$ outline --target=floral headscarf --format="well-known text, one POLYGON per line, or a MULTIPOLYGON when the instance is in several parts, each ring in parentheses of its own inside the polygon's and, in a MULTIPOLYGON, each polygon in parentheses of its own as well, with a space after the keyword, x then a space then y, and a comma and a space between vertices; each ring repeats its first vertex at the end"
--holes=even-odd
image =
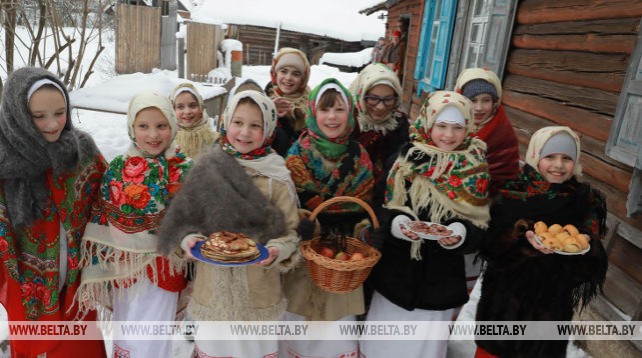
MULTIPOLYGON (((423 105, 416 123, 410 128, 411 146, 406 153, 399 156, 395 162, 386 182, 385 207, 403 211, 415 217, 420 210, 430 209, 430 221, 440 223, 451 218, 458 218, 466 220, 479 227, 486 228, 490 219, 489 210, 488 184, 490 177, 485 157, 485 144, 477 138, 472 136, 473 125, 472 104, 467 98, 455 92, 445 91, 438 91, 430 95, 423 105), (435 119, 446 106, 454 106, 460 110, 466 121, 466 138, 460 146, 452 151, 445 151, 435 145, 430 136, 435 119), (409 200, 410 207, 406 206, 409 200)), ((420 243, 412 243, 411 254, 413 258, 420 259, 419 251, 420 243)))
POLYGON ((364 97, 371 88, 380 84, 384 84, 392 88, 398 99, 395 105, 395 108, 399 107, 402 95, 402 88, 397 75, 389 68, 385 65, 380 63, 377 63, 366 66, 352 83, 350 89, 354 96, 356 104, 357 118, 361 131, 376 130, 385 134, 388 131, 392 131, 397 127, 398 123, 396 119, 393 115, 395 109, 391 110, 384 120, 376 121, 368 114, 366 103, 364 97))

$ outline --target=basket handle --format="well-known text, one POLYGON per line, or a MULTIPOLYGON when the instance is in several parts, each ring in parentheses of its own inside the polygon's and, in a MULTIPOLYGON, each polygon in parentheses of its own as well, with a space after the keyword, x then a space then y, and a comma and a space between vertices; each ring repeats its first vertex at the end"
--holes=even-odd
POLYGON ((377 218, 371 206, 364 201, 360 199, 355 197, 345 196, 338 196, 330 199, 322 203, 313 210, 308 219, 314 221, 316 217, 321 211, 329 206, 337 203, 348 202, 356 203, 366 210, 370 217, 374 229, 379 228, 379 223, 377 218))

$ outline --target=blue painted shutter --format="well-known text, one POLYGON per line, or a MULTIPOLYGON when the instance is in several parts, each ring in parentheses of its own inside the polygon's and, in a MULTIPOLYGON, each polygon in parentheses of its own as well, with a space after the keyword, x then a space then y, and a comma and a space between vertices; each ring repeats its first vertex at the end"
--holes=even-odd
POLYGON ((435 0, 426 0, 421 27, 421 32, 415 68, 414 76, 416 80, 422 80, 424 76, 426 65, 425 63, 431 34, 433 13, 435 0))
POLYGON ((448 56, 449 54, 453 28, 457 2, 456 0, 442 0, 441 14, 434 14, 439 17, 440 22, 439 26, 435 51, 432 66, 430 81, 430 86, 433 89, 442 89, 444 85, 448 63, 448 56))

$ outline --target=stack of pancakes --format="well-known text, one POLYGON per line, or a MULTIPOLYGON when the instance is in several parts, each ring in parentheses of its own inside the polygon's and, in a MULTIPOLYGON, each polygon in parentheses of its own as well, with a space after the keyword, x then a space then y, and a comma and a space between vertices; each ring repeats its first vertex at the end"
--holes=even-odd
POLYGON ((243 234, 239 233, 234 233, 222 231, 211 234, 201 247, 201 252, 203 256, 212 260, 229 263, 241 263, 251 261, 257 258, 260 254, 255 242, 243 234))

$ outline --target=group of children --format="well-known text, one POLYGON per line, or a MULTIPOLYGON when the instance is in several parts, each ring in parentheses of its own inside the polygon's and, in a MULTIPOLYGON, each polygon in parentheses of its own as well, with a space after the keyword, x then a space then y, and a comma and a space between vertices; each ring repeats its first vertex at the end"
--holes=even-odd
MULTIPOLYGON (((501 105, 501 85, 495 74, 485 69, 467 69, 460 75, 455 91, 436 91, 427 98, 415 120, 400 111, 401 86, 395 73, 383 64, 368 64, 348 89, 335 79, 326 79, 310 91, 307 85, 311 69, 304 53, 287 47, 276 54, 271 70, 272 80, 265 91, 235 88, 214 132, 198 91, 188 83, 177 87, 169 98, 153 93, 141 93, 130 100, 127 119, 131 148, 107 164, 88 135, 73 128, 69 115, 69 96, 59 79, 42 69, 26 68, 15 71, 7 81, 0 114, 0 302, 8 309, 9 321, 95 319, 97 308, 107 309, 115 321, 172 321, 184 308, 191 319, 206 321, 299 320, 354 321, 365 314, 365 321, 451 321, 455 309, 468 301, 465 255, 479 251, 486 264, 477 319, 487 321, 512 320, 570 320, 574 308, 591 300, 605 279, 606 259, 601 243, 606 212, 602 195, 579 181, 579 138, 567 127, 547 127, 533 134, 525 162, 520 170, 516 137, 501 105), (324 292, 314 284, 298 252, 298 242, 319 235, 363 236, 383 254, 364 286, 345 294, 324 292), (192 266, 191 248, 214 232, 222 230, 246 234, 268 249, 268 257, 253 265, 231 267, 217 266, 198 261, 192 266), (534 240, 532 231, 515 229, 518 219, 575 225, 593 240, 588 254, 570 257, 557 256, 534 240), (368 229, 366 211, 354 203, 339 203, 325 208, 314 223, 306 217, 322 203, 336 196, 353 196, 371 203, 381 224, 378 229, 368 229), (400 225, 413 219, 445 224, 455 233, 438 241, 422 240, 400 225)), ((387 357, 398 354, 415 357, 446 355, 445 341, 223 341, 196 334, 194 357, 358 356, 387 357)), ((12 356, 66 356, 79 351, 84 356, 105 356, 102 341, 11 342, 12 356)), ((480 341, 477 356, 513 356, 535 351, 548 355, 560 355, 559 342, 480 341)), ((131 357, 172 356, 171 341, 114 341, 114 355, 131 357)))

